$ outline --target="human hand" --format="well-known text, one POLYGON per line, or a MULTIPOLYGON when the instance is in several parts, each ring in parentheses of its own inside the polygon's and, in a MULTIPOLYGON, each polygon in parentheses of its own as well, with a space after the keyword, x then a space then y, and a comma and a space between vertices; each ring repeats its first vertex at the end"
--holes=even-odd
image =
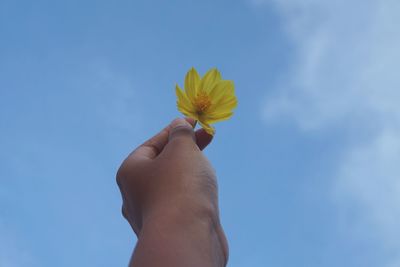
POLYGON ((161 222, 172 227, 176 225, 183 229, 188 224, 198 224, 198 222, 206 222, 207 227, 212 227, 216 234, 226 262, 228 250, 226 239, 219 221, 217 186, 215 173, 208 161, 201 151, 211 142, 212 136, 207 134, 203 129, 193 131, 194 120, 188 119, 176 119, 159 133, 134 150, 125 160, 119 169, 117 175, 117 180, 123 199, 122 214, 128 221, 137 235, 139 236, 146 225, 155 225, 161 222))

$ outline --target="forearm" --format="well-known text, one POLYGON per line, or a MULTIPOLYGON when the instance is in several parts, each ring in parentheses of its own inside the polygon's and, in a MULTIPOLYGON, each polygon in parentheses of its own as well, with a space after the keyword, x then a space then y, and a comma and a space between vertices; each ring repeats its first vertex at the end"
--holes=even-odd
POLYGON ((165 213, 154 217, 145 223, 138 237, 138 242, 134 252, 130 266, 133 267, 162 267, 185 267, 189 266, 194 267, 221 267, 226 265, 228 254, 228 249, 226 239, 219 221, 218 217, 214 215, 201 215, 193 216, 193 214, 177 214, 165 213))

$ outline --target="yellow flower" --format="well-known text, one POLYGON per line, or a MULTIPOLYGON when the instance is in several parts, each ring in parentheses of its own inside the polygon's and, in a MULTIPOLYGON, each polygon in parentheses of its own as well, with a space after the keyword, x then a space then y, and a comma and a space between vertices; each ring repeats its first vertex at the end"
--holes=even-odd
POLYGON ((184 85, 184 92, 177 84, 176 86, 177 104, 178 110, 186 116, 194 119, 200 123, 207 133, 214 135, 215 130, 210 124, 229 119, 233 114, 233 110, 237 105, 237 99, 234 93, 234 86, 233 81, 227 80, 223 80, 219 71, 215 68, 209 70, 202 79, 193 67, 186 75, 184 85))

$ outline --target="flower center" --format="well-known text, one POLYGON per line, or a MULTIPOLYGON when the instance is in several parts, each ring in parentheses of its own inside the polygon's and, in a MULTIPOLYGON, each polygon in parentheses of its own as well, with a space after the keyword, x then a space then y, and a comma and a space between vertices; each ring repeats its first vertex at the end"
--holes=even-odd
POLYGON ((203 114, 211 104, 211 100, 209 96, 204 92, 199 92, 194 102, 195 102, 194 105, 195 105, 197 109, 197 113, 199 114, 203 114))

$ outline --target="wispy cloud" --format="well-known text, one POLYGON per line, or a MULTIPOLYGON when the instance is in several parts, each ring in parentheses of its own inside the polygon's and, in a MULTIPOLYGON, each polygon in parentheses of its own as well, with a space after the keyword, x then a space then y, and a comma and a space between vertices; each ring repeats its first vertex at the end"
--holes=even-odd
POLYGON ((283 92, 276 98, 272 99, 266 106, 265 115, 272 118, 275 113, 285 113, 295 117, 296 121, 305 129, 310 129, 332 123, 336 120, 341 120, 349 116, 362 118, 368 115, 379 116, 381 120, 399 120, 400 112, 395 100, 400 98, 398 71, 400 53, 398 49, 400 42, 399 32, 396 15, 400 8, 400 3, 393 1, 355 1, 351 2, 341 1, 274 1, 287 21, 287 31, 297 50, 296 56, 291 67, 290 79, 282 83, 283 92))
POLYGON ((253 0, 254 5, 272 4, 281 15, 289 38, 295 50, 295 56, 289 71, 273 94, 268 96, 263 113, 267 121, 285 116, 295 121, 304 132, 342 126, 353 129, 349 138, 355 142, 346 148, 335 173, 336 182, 335 196, 346 201, 340 201, 340 209, 345 209, 354 204, 363 211, 359 222, 375 234, 382 245, 394 257, 384 264, 391 266, 400 260, 400 191, 400 61, 400 2, 395 0, 380 1, 376 0, 331 1, 309 0, 275 0, 271 1, 253 0), (360 140, 361 132, 364 137, 360 140))

